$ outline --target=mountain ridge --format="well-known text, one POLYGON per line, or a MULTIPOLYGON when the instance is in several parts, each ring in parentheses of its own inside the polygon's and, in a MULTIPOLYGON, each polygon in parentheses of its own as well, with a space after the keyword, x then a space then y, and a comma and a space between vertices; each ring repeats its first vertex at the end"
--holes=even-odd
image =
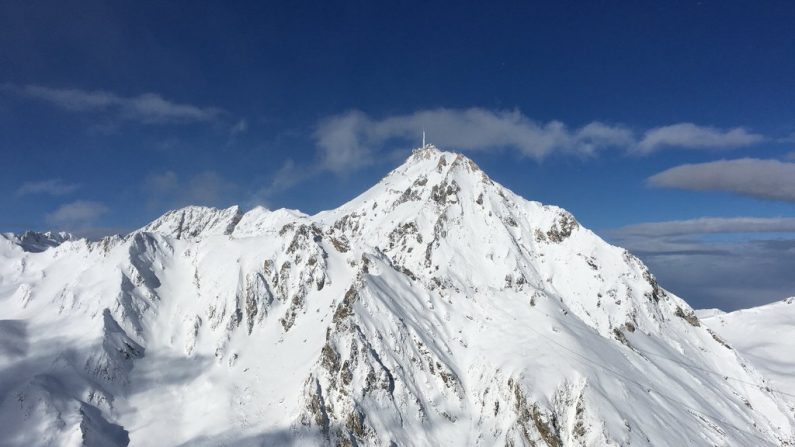
POLYGON ((409 159, 364 193, 335 209, 309 215, 290 210, 190 207, 171 211, 131 234, 95 242, 71 239, 42 252, 0 251, 0 318, 9 341, 0 352, 18 374, 0 371, 0 421, 16 421, 19 431, 8 445, 21 445, 45 425, 56 439, 98 436, 121 445, 314 444, 353 445, 601 445, 612 444, 779 445, 793 442, 792 402, 765 390, 767 380, 696 316, 686 302, 663 289, 639 259, 585 229, 564 209, 525 200, 493 181, 468 157, 427 146, 413 152, 409 159), (718 371, 747 383, 718 381, 703 371, 718 371), (60 339, 69 355, 47 348, 51 336, 60 339), (72 423, 58 424, 55 414, 70 415, 72 423), (31 400, 45 407, 24 411, 31 400))

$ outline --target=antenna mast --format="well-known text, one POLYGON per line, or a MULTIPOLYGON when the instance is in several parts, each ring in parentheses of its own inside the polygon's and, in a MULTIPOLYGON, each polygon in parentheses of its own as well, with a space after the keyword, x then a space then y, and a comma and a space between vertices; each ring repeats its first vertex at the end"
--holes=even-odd
POLYGON ((423 134, 422 144, 423 149, 426 145, 426 138, 425 131, 423 128, 422 136, 423 134))

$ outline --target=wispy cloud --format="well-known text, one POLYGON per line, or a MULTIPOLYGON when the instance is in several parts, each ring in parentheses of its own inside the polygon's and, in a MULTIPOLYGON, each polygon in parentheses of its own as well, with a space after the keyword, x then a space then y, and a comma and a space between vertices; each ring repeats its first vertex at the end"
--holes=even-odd
POLYGON ((31 181, 23 183, 16 191, 16 195, 20 196, 42 194, 54 196, 61 196, 71 194, 81 186, 73 183, 67 183, 58 178, 57 178, 38 181, 31 181))
POLYGON ((233 125, 230 130, 230 134, 231 136, 235 136, 244 133, 248 130, 248 121, 245 119, 241 119, 233 125))
POLYGON ((293 159, 287 159, 272 176, 269 184, 255 191, 247 202, 250 206, 264 206, 269 207, 272 196, 277 193, 287 190, 315 175, 328 169, 317 163, 307 165, 295 163, 293 159))
POLYGON ((46 216, 46 220, 50 223, 61 227, 65 229, 72 229, 79 228, 91 225, 100 217, 108 212, 108 208, 103 204, 95 201, 80 200, 62 205, 46 216))
POLYGON ((713 217, 702 217, 702 218, 633 224, 614 230, 615 234, 626 236, 643 236, 650 237, 726 233, 759 233, 782 232, 795 232, 795 218, 789 217, 764 218, 756 217, 735 217, 731 218, 713 217))
POLYGON ((144 180, 142 187, 148 198, 148 204, 150 208, 161 208, 166 207, 171 208, 189 205, 218 206, 227 206, 233 201, 233 197, 240 187, 233 182, 228 180, 215 171, 203 171, 183 178, 173 171, 165 171, 148 175, 144 180))
POLYGON ((749 158, 725 160, 704 163, 680 165, 651 176, 647 181, 650 186, 702 191, 724 191, 753 197, 790 202, 795 202, 795 164, 776 160, 769 160, 749 158))
POLYGON ((370 164, 377 156, 379 149, 392 142, 418 144, 422 130, 427 130, 430 142, 447 149, 469 151, 513 150, 525 157, 541 160, 554 154, 563 154, 584 157, 592 156, 605 149, 616 149, 629 153, 646 155, 662 149, 680 148, 705 150, 732 149, 758 144, 765 141, 765 137, 742 128, 721 129, 688 123, 681 123, 652 128, 639 133, 625 125, 595 121, 578 127, 569 126, 559 121, 540 122, 531 119, 518 110, 497 111, 480 108, 458 109, 439 108, 378 119, 356 110, 326 118, 320 121, 314 133, 318 149, 319 167, 334 172, 343 172, 370 164))
POLYGON ((38 85, 28 85, 20 86, 12 84, 3 84, 2 90, 12 92, 21 96, 42 101, 60 109, 74 112, 89 113, 109 113, 121 119, 147 124, 179 123, 194 122, 210 122, 218 119, 226 113, 222 109, 215 107, 205 107, 175 102, 164 98, 156 93, 146 93, 136 96, 122 96, 108 91, 96 90, 91 91, 65 88, 54 88, 38 85))
POLYGON ((375 119, 360 111, 353 111, 324 119, 319 124, 314 134, 319 150, 320 163, 330 171, 337 172, 367 165, 372 161, 375 151, 391 140, 418 143, 422 130, 426 129, 431 141, 438 146, 455 150, 478 151, 508 149, 517 151, 522 155, 540 160, 556 152, 590 156, 602 148, 631 146, 634 142, 633 132, 624 126, 593 122, 578 128, 571 129, 558 120, 542 123, 530 119, 517 110, 507 111, 494 111, 478 108, 465 109, 439 109, 419 111, 411 114, 375 119))
POLYGON ((327 117, 319 121, 313 133, 317 150, 316 161, 299 167, 289 159, 278 172, 271 186, 262 190, 268 192, 287 188, 323 171, 339 175, 363 168, 385 158, 391 148, 419 145, 423 129, 427 132, 430 142, 444 149, 460 151, 511 151, 539 161, 554 155, 564 155, 584 158, 596 156, 603 150, 617 150, 628 154, 647 155, 662 149, 681 148, 708 150, 730 149, 757 144, 766 140, 764 136, 750 132, 740 127, 728 129, 701 126, 691 123, 681 123, 653 128, 639 132, 626 125, 594 121, 581 126, 571 126, 559 121, 542 122, 531 119, 518 110, 492 110, 481 108, 454 109, 439 108, 377 118, 356 110, 327 117))
POLYGON ((653 128, 646 131, 635 149, 642 154, 647 154, 665 148, 709 149, 718 150, 723 150, 749 146, 761 143, 767 139, 761 134, 752 133, 741 127, 726 129, 698 126, 691 123, 679 123, 671 125, 653 128))
POLYGON ((239 136, 247 132, 249 127, 248 121, 244 118, 239 120, 232 125, 229 130, 226 145, 227 149, 228 148, 234 145, 237 140, 239 136))
POLYGON ((795 132, 793 132, 787 136, 778 139, 779 142, 784 143, 795 143, 795 132))

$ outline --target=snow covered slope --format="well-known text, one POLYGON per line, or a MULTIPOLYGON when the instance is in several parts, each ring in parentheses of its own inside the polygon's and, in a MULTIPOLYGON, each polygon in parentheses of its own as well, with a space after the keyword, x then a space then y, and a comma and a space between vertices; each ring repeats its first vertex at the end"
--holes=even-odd
POLYGON ((718 313, 704 318, 704 322, 753 364, 760 372, 771 380, 771 387, 786 394, 781 397, 795 402, 795 296, 785 300, 754 308, 725 313, 718 313))
POLYGON ((62 232, 57 233, 53 232, 43 232, 28 231, 18 235, 11 233, 0 233, 0 239, 4 239, 26 251, 33 252, 40 252, 50 248, 55 247, 68 240, 74 239, 72 235, 68 233, 62 232))
POLYGON ((310 216, 291 210, 187 208, 173 211, 130 235, 95 242, 68 240, 41 252, 25 251, 14 238, 0 238, 0 422, 7 432, 0 445, 291 445, 663 445, 789 445, 795 442, 793 410, 787 400, 766 389, 766 380, 741 355, 703 325, 686 302, 661 288, 643 264, 623 249, 609 245, 560 208, 527 201, 494 182, 467 157, 426 146, 365 193, 337 209, 310 216))

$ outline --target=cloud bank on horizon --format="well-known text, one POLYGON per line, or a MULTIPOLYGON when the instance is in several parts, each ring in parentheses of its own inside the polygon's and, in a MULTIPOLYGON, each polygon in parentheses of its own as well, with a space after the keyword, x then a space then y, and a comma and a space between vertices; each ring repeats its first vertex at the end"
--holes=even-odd
POLYGON ((793 295, 791 273, 795 268, 795 240, 782 235, 795 233, 795 217, 760 218, 756 217, 704 217, 693 219, 640 223, 607 231, 605 235, 608 239, 642 257, 657 277, 664 279, 664 286, 675 291, 699 290, 698 304, 729 309, 748 307, 750 303, 761 304, 793 295), (742 237, 750 233, 753 237, 742 237))

